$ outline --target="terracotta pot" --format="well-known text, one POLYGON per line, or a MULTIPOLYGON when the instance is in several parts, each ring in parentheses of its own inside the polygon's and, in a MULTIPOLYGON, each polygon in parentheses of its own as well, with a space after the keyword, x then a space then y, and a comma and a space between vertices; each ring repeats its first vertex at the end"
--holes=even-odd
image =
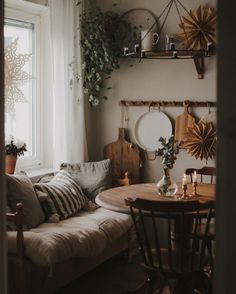
POLYGON ((6 155, 5 156, 5 172, 10 174, 14 174, 16 164, 17 156, 16 156, 12 154, 8 154, 6 155))

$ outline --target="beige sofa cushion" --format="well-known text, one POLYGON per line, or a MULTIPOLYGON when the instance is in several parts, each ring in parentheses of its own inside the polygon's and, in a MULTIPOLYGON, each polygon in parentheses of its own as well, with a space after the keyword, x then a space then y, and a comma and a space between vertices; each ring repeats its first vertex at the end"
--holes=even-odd
POLYGON ((93 162, 87 162, 75 164, 63 163, 61 165, 61 169, 66 171, 77 180, 79 184, 83 190, 85 194, 90 200, 94 202, 97 195, 104 190, 111 188, 112 181, 111 176, 111 162, 112 161, 109 159, 93 162))
POLYGON ((11 211, 16 212, 16 203, 22 203, 24 208, 25 220, 25 224, 27 228, 32 228, 37 226, 45 221, 45 216, 36 195, 34 189, 32 183, 27 175, 12 175, 6 174, 7 201, 7 204, 11 210, 11 211))
MULTIPOLYGON (((35 228, 28 231, 24 232, 25 244, 25 255, 38 265, 43 266, 51 265, 55 263, 75 257, 92 257, 102 252, 106 247, 125 233, 132 227, 132 218, 128 215, 106 210, 102 208, 98 208, 97 210, 90 212, 81 211, 75 216, 57 223, 44 223, 35 228)), ((8 232, 8 250, 11 254, 16 252, 15 232, 8 232)))

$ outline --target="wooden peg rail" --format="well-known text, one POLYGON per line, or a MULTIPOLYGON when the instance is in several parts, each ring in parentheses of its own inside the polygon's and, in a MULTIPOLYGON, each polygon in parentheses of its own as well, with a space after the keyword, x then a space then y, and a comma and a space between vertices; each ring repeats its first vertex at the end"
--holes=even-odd
POLYGON ((121 106, 138 106, 157 107, 161 106, 170 107, 182 107, 184 104, 185 103, 189 105, 189 107, 216 107, 216 102, 210 101, 191 101, 187 100, 179 101, 155 101, 131 100, 121 100, 120 103, 121 106))

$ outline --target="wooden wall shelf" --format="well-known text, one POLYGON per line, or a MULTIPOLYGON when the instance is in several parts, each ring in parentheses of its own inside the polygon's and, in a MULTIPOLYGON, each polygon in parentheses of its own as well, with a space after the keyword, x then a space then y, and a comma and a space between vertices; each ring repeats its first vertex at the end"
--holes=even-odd
POLYGON ((186 103, 190 106, 188 107, 215 107, 217 106, 216 102, 210 101, 191 101, 187 100, 179 101, 156 101, 134 100, 122 100, 119 102, 121 106, 138 106, 157 107, 161 106, 170 107, 183 107, 184 103, 186 103))
POLYGON ((193 59, 194 63, 198 76, 199 80, 204 78, 205 65, 204 67, 204 58, 207 58, 212 56, 216 54, 214 52, 210 52, 203 50, 180 50, 166 51, 162 50, 160 51, 150 51, 138 53, 132 52, 125 55, 123 57, 139 58, 140 60, 145 59, 173 59, 177 60, 182 59, 193 59))

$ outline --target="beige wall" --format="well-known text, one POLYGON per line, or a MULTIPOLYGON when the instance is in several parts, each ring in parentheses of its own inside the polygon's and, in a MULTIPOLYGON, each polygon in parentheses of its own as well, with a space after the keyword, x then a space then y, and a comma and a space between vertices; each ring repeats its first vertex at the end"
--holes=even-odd
MULTIPOLYGON (((216 57, 205 59, 206 70, 204 79, 199 80, 192 60, 144 60, 140 63, 136 60, 120 60, 120 69, 114 72, 110 82, 112 89, 105 94, 109 97, 109 101, 104 101, 100 110, 95 109, 91 109, 91 116, 88 141, 90 157, 91 160, 96 160, 102 158, 102 152, 104 145, 117 139, 118 129, 121 125, 120 118, 121 109, 118 104, 120 100, 124 99, 143 100, 181 100, 185 99, 194 100, 203 100, 216 101, 216 57), (130 67, 131 62, 134 66, 130 67)), ((150 9, 157 15, 159 15, 167 1, 163 0, 155 1, 157 0, 141 1, 136 0, 124 1, 119 1, 120 5, 116 7, 112 7, 112 1, 104 0, 100 0, 96 3, 104 10, 108 10, 115 9, 119 12, 125 11, 132 8, 143 7, 150 9)), ((206 161, 197 161, 183 150, 179 154, 172 172, 173 178, 179 181, 186 167, 199 167, 206 164, 206 161)), ((157 181, 162 175, 161 161, 159 157, 157 160, 153 161, 146 160, 143 165, 144 181, 157 181)), ((128 109, 129 115, 128 130, 132 142, 135 142, 134 133, 134 129, 136 121, 141 114, 149 110, 147 107, 131 107, 128 109)), ((168 18, 166 32, 171 34, 177 30, 175 15, 175 10, 173 10, 174 14, 168 18)), ((169 107, 162 109, 171 119, 174 124, 175 117, 182 113, 182 108, 173 108, 169 107)), ((181 2, 189 9, 195 9, 200 4, 204 4, 205 1, 185 0, 181 2)), ((198 121, 207 112, 206 108, 196 108, 192 110, 198 121)), ((207 2, 215 8, 215 1, 211 0, 207 2)), ((207 165, 214 165, 213 161, 209 160, 207 165)))
MULTIPOLYGON (((206 72, 203 80, 197 79, 197 74, 192 60, 144 60, 140 63, 136 60, 120 60, 120 69, 113 73, 110 82, 112 89, 104 94, 109 97, 109 100, 104 101, 100 109, 93 109, 88 106, 86 109, 87 116, 88 144, 90 160, 98 160, 102 158, 102 153, 104 145, 117 139, 118 133, 118 129, 121 125, 121 109, 119 105, 119 100, 123 99, 158 100, 203 100, 216 101, 216 57, 205 59, 206 72), (130 68, 130 64, 135 65, 130 68)), ((119 4, 115 7, 111 5, 117 1, 101 0, 91 1, 92 5, 100 7, 104 10, 113 10, 121 14, 121 13, 133 8, 147 8, 151 10, 158 16, 163 9, 167 2, 166 0, 151 0, 147 1, 135 0, 126 1, 122 0, 116 2, 119 4)), ((207 163, 204 161, 197 161, 183 150, 181 150, 172 172, 173 177, 177 180, 181 179, 183 171, 186 167, 191 166, 199 167, 207 163)), ((143 169, 144 181, 155 181, 161 177, 162 174, 161 161, 159 157, 155 161, 145 160, 143 163, 143 169)), ((144 112, 148 111, 147 107, 130 107, 128 110, 129 117, 128 128, 131 141, 135 143, 134 130, 135 124, 139 116, 144 112)), ((177 25, 178 21, 175 9, 173 9, 168 19, 163 33, 174 33, 178 31, 177 25)), ((174 128, 174 119, 182 112, 181 108, 169 108, 161 108, 170 118, 174 128)), ((181 0, 187 9, 196 9, 198 5, 207 3, 203 0, 181 0)), ((207 108, 193 108, 192 112, 198 120, 207 112, 207 108)), ((209 0, 208 2, 212 7, 216 7, 216 0, 209 0)), ((44 5, 45 0, 30 0, 44 5)), ((207 165, 214 165, 213 161, 209 160, 207 165)))

